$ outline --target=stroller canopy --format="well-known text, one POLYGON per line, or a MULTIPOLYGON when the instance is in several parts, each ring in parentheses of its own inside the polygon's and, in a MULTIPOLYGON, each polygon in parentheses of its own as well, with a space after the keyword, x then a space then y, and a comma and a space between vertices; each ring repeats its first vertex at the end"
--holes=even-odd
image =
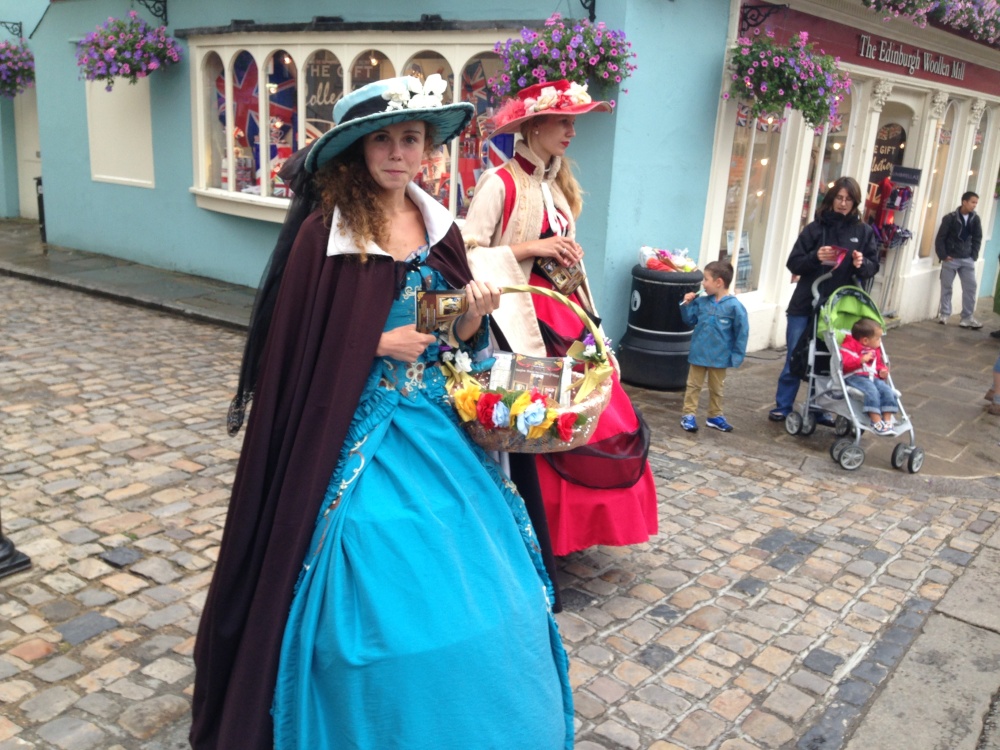
POLYGON ((867 318, 876 322, 884 330, 886 326, 877 306, 867 293, 857 286, 844 286, 835 290, 821 308, 817 325, 817 336, 824 340, 827 333, 833 333, 838 347, 857 321, 862 318, 867 318))

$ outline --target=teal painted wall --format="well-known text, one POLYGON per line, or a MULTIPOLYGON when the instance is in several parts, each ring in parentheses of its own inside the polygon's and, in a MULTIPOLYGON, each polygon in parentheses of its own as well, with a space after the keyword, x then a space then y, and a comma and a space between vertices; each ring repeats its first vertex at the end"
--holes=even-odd
POLYGON ((598 14, 611 28, 623 28, 638 54, 638 70, 626 82, 627 94, 618 93, 615 114, 579 119, 578 137, 571 146, 570 156, 578 161, 580 180, 588 194, 578 234, 586 253, 605 330, 618 343, 626 328, 632 269, 642 245, 690 249, 695 256, 700 246, 729 17, 729 0, 626 0, 598 3, 598 14))
MULTIPOLYGON (((1000 201, 994 201, 995 205, 993 207, 994 224, 992 236, 989 242, 985 243, 981 251, 981 256, 984 260, 984 268, 982 278, 978 292, 978 296, 993 296, 996 288, 1000 251, 1000 215, 996 212, 1000 211, 1000 201)), ((980 201, 988 200, 992 197, 988 193, 981 196, 980 201)))
MULTIPOLYGON (((604 0, 598 3, 599 18, 613 28, 623 28, 639 53, 639 69, 627 83, 629 94, 609 93, 619 103, 614 114, 580 117, 577 137, 570 149, 586 196, 579 232, 607 333, 618 340, 625 327, 631 270, 641 244, 695 248, 699 247, 729 8, 728 0, 604 0)), ((74 42, 109 16, 125 14, 131 7, 127 0, 76 0, 51 4, 33 39, 39 82, 39 116, 49 242, 254 286, 279 230, 275 223, 229 216, 197 208, 188 188, 193 184, 190 73, 186 60, 150 78, 156 188, 150 189, 94 182, 90 179, 84 86, 77 73, 74 42)), ((341 15, 348 21, 418 20, 421 13, 438 13, 447 20, 541 20, 549 11, 531 0, 490 4, 429 0, 418 5, 398 0, 362 4, 313 0, 279 4, 267 1, 197 3, 192 0, 170 0, 170 30, 227 24, 233 18, 270 22, 306 22, 316 15, 341 15)), ((579 4, 566 2, 554 9, 582 17, 579 4)), ((137 12, 153 20, 141 6, 137 12)))

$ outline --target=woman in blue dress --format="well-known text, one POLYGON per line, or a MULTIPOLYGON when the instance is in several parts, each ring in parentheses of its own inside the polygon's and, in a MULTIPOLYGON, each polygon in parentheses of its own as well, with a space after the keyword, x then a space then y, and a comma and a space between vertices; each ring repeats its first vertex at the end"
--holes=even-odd
POLYGON ((499 291, 489 283, 471 281, 460 235, 448 211, 412 183, 431 146, 456 135, 472 116, 470 104, 442 105, 443 82, 431 75, 424 84, 409 77, 372 83, 344 97, 334 108, 338 126, 316 141, 305 163, 320 192, 322 208, 303 222, 288 260, 262 360, 283 359, 283 365, 262 368, 216 574, 199 634, 192 743, 195 748, 478 750, 521 748, 560 750, 573 746, 572 703, 565 655, 551 610, 552 592, 522 500, 483 451, 466 437, 449 403, 437 358, 444 343, 474 359, 488 346, 487 317, 499 303, 499 291), (418 292, 463 286, 469 309, 438 337, 415 330, 418 292), (240 495, 241 475, 256 472, 288 489, 285 507, 279 498, 271 520, 268 499, 248 503, 240 495), (296 476, 296 455, 313 475, 331 461, 326 490, 310 498, 296 476), (344 412, 344 402, 354 405, 340 433, 303 426, 315 411, 344 412), (273 739, 262 737, 270 725, 246 714, 264 690, 272 690, 273 739), (286 593, 288 575, 271 576, 269 566, 286 569, 294 559, 298 578, 286 593), (316 311, 317 299, 330 299, 329 311, 353 310, 351 318, 316 311), (302 524, 312 509, 311 534, 286 531, 302 524), (256 661, 259 689, 246 687, 256 661), (254 591, 240 592, 257 569, 254 591), (337 341, 342 348, 324 352, 323 341, 337 341), (266 614, 284 602, 283 617, 266 614), (279 470, 254 470, 261 461, 279 470), (324 447, 331 433, 338 450, 324 447))

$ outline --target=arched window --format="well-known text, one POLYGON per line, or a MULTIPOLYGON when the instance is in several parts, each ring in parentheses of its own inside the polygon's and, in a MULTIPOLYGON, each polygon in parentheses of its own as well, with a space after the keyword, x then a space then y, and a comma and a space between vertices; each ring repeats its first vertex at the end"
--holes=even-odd
POLYGON ((460 85, 460 101, 472 102, 476 108, 476 115, 459 137, 458 172, 456 186, 457 216, 465 218, 479 177, 484 169, 492 166, 490 144, 485 139, 488 120, 493 114, 487 83, 490 78, 500 74, 501 62, 499 55, 491 52, 484 52, 471 58, 463 68, 460 85))
POLYGON ((986 135, 988 131, 988 122, 991 113, 987 111, 982 115, 973 139, 972 152, 966 190, 981 194, 988 189, 981 184, 982 159, 985 148, 986 135))
POLYGON ((775 118, 753 118, 749 113, 749 106, 741 101, 736 103, 736 125, 727 184, 722 233, 718 258, 732 263, 736 272, 732 291, 739 293, 753 291, 758 288, 761 266, 764 255, 768 218, 782 123, 775 118))
MULTIPOLYGON (((269 195, 285 198, 291 197, 288 188, 277 174, 287 158, 297 149, 298 116, 297 107, 297 69, 292 56, 284 50, 279 49, 269 56, 266 66, 267 74, 266 116, 268 125, 263 139, 267 146, 266 162, 268 169, 267 191, 269 195)), ((263 166, 265 160, 261 157, 257 166, 263 166)))
POLYGON ((372 48, 362 53, 356 58, 351 70, 351 90, 355 90, 371 82, 396 77, 395 69, 385 54, 372 48))
POLYGON ((334 53, 327 50, 318 50, 309 57, 304 67, 306 91, 305 104, 305 144, 310 143, 334 126, 333 109, 343 94, 343 67, 334 53))
POLYGON ((934 149, 933 166, 926 195, 926 211, 922 233, 919 258, 927 258, 933 256, 936 231, 941 218, 951 209, 946 205, 941 205, 942 185, 945 180, 951 146, 956 107, 954 102, 950 102, 945 116, 938 126, 934 149))
POLYGON ((206 183, 213 188, 228 189, 228 153, 225 136, 225 69, 221 58, 217 53, 213 52, 206 56, 202 65, 202 89, 208 100, 203 110, 204 121, 202 127, 207 134, 203 164, 206 176, 206 183))

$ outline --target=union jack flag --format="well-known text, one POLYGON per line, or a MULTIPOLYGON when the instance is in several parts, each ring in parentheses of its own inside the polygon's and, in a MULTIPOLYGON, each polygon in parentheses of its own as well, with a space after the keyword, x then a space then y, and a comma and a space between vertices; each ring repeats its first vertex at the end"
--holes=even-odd
MULTIPOLYGON (((251 147, 256 169, 260 166, 259 143, 260 128, 259 117, 259 106, 258 66, 249 54, 240 54, 233 65, 233 90, 234 130, 237 143, 244 148, 251 147)), ((276 55, 271 61, 273 71, 267 76, 269 95, 269 116, 283 138, 290 135, 293 148, 297 121, 296 104, 296 80, 293 68, 276 55), (280 120, 282 125, 278 126, 275 120, 280 120)), ((225 128, 225 114, 226 108, 224 75, 219 75, 216 82, 219 121, 225 128)), ((270 146, 271 158, 276 155, 278 143, 271 142, 270 146)))
POLYGON ((502 166, 513 156, 513 134, 502 134, 491 139, 484 139, 482 149, 482 163, 484 169, 502 166))
POLYGON ((486 87, 487 81, 481 61, 476 60, 466 66, 462 74, 462 81, 461 100, 475 104, 477 114, 484 114, 488 106, 487 88, 486 87))

